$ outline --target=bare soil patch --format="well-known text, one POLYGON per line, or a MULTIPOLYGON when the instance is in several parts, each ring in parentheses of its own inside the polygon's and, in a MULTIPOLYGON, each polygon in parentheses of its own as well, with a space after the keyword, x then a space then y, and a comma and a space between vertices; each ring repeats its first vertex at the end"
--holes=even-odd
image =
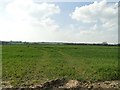
MULTIPOLYGON (((1 85, 3 86, 2 90, 120 90, 120 82, 119 80, 111 81, 106 81, 94 82, 86 81, 70 80, 66 80, 63 78, 61 79, 57 79, 46 82, 45 82, 42 84, 35 85, 33 86, 25 87, 21 87, 15 88, 8 84, 5 84, 5 82, 1 85), (9 85, 10 86, 5 86, 5 85, 9 85)), ((8 83, 7 81, 6 83, 8 83)))

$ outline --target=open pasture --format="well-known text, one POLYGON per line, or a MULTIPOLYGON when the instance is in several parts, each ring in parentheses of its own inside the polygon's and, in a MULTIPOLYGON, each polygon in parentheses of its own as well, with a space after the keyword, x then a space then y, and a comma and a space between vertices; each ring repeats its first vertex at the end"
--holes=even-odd
POLYGON ((94 81, 103 80, 101 81, 110 80, 116 80, 118 77, 118 47, 116 46, 99 46, 81 45, 3 45, 2 48, 2 77, 3 81, 7 81, 11 84, 15 86, 22 86, 31 85, 57 78, 65 77, 68 79, 87 80, 94 81))

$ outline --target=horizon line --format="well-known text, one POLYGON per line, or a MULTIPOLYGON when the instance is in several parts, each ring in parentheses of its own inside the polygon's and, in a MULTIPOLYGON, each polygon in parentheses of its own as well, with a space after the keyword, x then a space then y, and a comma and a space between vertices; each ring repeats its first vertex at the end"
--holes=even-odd
POLYGON ((0 42, 21 42, 34 43, 70 43, 83 44, 100 44, 104 43, 111 44, 119 44, 119 42, 115 43, 110 43, 106 41, 100 42, 76 42, 62 41, 25 41, 15 40, 17 41, 13 40, 0 40, 0 42))

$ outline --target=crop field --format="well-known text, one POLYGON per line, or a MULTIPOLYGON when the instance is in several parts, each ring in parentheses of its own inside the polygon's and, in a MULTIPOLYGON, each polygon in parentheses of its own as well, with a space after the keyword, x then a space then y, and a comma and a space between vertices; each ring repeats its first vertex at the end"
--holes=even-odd
POLYGON ((3 45, 2 48, 2 80, 7 82, 8 81, 11 85, 16 86, 22 86, 31 85, 44 82, 52 79, 64 77, 68 79, 72 79, 93 81, 97 81, 102 80, 102 81, 109 80, 116 80, 118 77, 118 47, 116 46, 99 46, 81 45, 3 45))

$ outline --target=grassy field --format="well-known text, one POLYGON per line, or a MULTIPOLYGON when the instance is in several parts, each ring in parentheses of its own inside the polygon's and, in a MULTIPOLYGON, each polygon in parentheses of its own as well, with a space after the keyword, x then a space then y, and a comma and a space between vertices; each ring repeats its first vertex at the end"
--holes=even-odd
POLYGON ((118 78, 118 47, 116 46, 92 46, 72 45, 3 45, 2 50, 3 48, 2 57, 2 67, 3 69, 2 74, 3 78, 2 76, 3 81, 9 81, 12 85, 17 86, 21 85, 22 86, 34 84, 39 83, 56 78, 66 77, 68 79, 87 80, 95 81, 100 80, 114 80, 118 78))

